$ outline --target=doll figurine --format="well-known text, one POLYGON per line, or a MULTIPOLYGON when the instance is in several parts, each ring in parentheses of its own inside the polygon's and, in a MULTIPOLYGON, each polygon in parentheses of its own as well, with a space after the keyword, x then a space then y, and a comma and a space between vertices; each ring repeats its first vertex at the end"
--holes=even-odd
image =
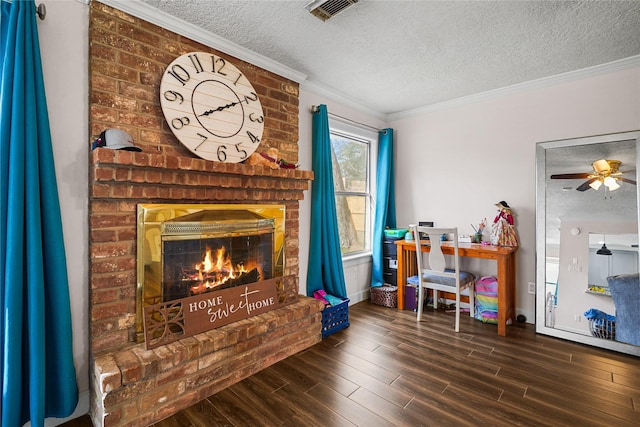
POLYGON ((500 202, 495 205, 495 206, 499 208, 499 212, 495 219, 494 220, 494 224, 498 222, 500 218, 505 218, 510 225, 514 225, 513 217, 511 209, 505 201, 500 201, 500 202))
POLYGON ((514 221, 512 211, 508 204, 504 201, 501 201, 495 205, 499 210, 497 215, 494 220, 491 235, 491 242, 493 245, 504 246, 518 246, 514 225, 514 221))

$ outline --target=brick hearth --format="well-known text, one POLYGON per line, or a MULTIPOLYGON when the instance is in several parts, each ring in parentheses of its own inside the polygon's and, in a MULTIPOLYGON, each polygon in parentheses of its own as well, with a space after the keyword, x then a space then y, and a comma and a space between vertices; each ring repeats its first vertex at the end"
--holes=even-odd
POLYGON ((89 242, 91 417, 95 426, 145 426, 164 418, 286 357, 312 345, 321 339, 321 302, 299 295, 299 203, 313 178, 311 171, 268 168, 243 164, 225 164, 196 158, 174 138, 162 115, 159 103, 159 81, 166 66, 177 56, 190 51, 210 51, 231 61, 251 80, 261 100, 264 112, 264 133, 258 151, 276 147, 283 159, 291 163, 298 162, 298 84, 98 2, 90 2, 89 123, 93 138, 106 128, 120 128, 128 132, 143 152, 115 151, 103 148, 90 152, 89 242), (284 307, 150 350, 136 340, 136 213, 138 203, 249 203, 286 205, 284 282, 287 292, 298 301, 284 307))

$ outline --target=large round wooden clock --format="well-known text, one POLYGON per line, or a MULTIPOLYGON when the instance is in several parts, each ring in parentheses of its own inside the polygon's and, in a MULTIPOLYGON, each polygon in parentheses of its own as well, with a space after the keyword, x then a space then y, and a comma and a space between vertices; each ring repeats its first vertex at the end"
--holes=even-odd
POLYGON ((162 77, 160 87, 160 103, 167 123, 178 140, 195 155, 208 160, 235 163, 245 160, 255 151, 261 141, 264 125, 264 116, 260 100, 252 85, 243 73, 227 60, 211 53, 199 52, 191 52, 180 56, 168 65, 162 77))

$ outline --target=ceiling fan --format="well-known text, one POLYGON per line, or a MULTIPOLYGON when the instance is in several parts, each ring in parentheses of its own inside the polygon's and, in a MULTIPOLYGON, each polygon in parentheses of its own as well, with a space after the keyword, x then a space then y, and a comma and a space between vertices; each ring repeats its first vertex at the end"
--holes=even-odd
POLYGON ((583 173, 579 173, 557 174, 551 175, 550 179, 588 179, 575 189, 579 191, 585 191, 591 188, 598 190, 603 183, 610 191, 614 191, 620 187, 618 181, 625 182, 630 184, 637 185, 636 181, 621 176, 624 172, 618 171, 622 162, 618 160, 613 160, 601 159, 593 162, 592 165, 593 172, 583 173))

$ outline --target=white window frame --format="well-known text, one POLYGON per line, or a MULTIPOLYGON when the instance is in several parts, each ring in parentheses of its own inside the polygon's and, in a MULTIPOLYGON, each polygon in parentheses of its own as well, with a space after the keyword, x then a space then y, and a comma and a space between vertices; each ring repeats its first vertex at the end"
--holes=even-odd
POLYGON ((353 138, 360 141, 369 143, 368 174, 368 183, 367 196, 370 208, 365 234, 366 244, 366 249, 358 252, 341 256, 343 261, 357 260, 363 258, 371 258, 372 252, 373 227, 375 212, 375 193, 377 178, 377 166, 376 168, 378 149, 378 134, 376 130, 365 126, 356 124, 346 119, 329 116, 329 127, 330 133, 353 138))

